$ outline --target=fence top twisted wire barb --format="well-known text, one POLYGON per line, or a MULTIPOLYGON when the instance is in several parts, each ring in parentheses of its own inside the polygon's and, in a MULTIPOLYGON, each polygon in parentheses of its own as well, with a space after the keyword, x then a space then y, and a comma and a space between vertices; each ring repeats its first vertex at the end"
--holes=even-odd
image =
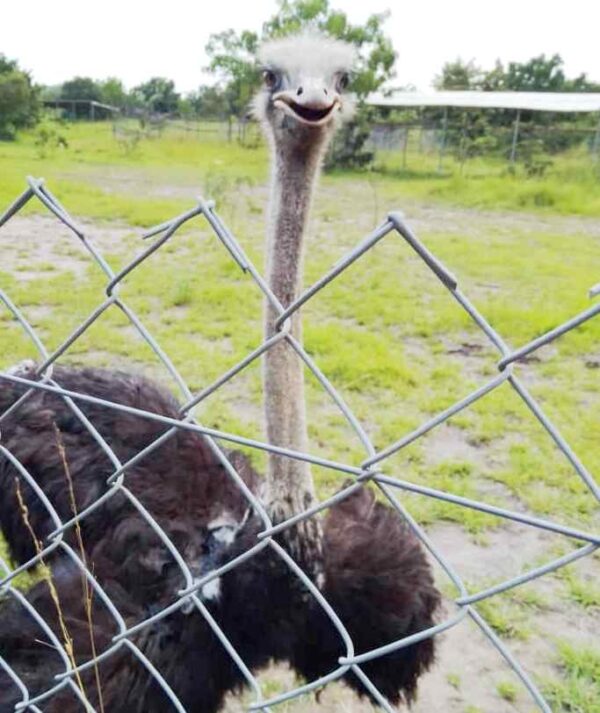
MULTIPOLYGON (((0 658, 0 664, 23 695, 16 710, 39 710, 36 706, 67 685, 88 710, 92 707, 80 695, 74 679, 78 673, 97 664, 126 645, 157 681, 177 711, 185 711, 168 682, 133 642, 134 635, 191 602, 213 630, 256 695, 249 710, 264 710, 305 694, 352 671, 386 711, 393 709, 363 671, 361 665, 455 626, 468 616, 513 669, 541 711, 550 711, 549 705, 519 662, 472 605, 537 578, 593 553, 600 544, 600 534, 413 483, 382 472, 388 458, 507 382, 540 423, 590 492, 590 496, 600 500, 600 490, 590 473, 513 370, 518 361, 599 314, 600 304, 593 306, 513 351, 461 290, 455 276, 416 236, 400 213, 391 213, 385 221, 284 310, 261 275, 215 210, 213 203, 201 199, 194 208, 147 231, 144 237, 156 240, 115 274, 95 246, 41 179, 29 178, 27 190, 0 216, 0 228, 32 199, 37 199, 80 241, 107 278, 104 301, 50 354, 38 334, 5 291, 0 290, 0 298, 41 356, 35 380, 10 371, 0 373, 0 378, 29 388, 24 395, 9 411, 14 411, 32 393, 42 390, 61 396, 113 463, 115 470, 107 480, 108 490, 96 501, 64 523, 26 469, 0 444, 0 450, 15 466, 51 515, 55 526, 37 557, 12 570, 2 562, 5 575, 0 581, 0 588, 24 604, 36 620, 41 619, 11 583, 16 575, 32 567, 58 547, 76 563, 112 615, 119 629, 110 648, 76 667, 64 654, 65 669, 53 687, 34 697, 8 664, 0 658), (290 317, 372 248, 390 235, 402 238, 499 352, 498 375, 398 440, 378 450, 342 396, 289 331, 290 317), (357 654, 350 635, 320 591, 284 549, 276 543, 272 536, 348 497, 368 481, 374 483, 393 508, 405 520, 449 578, 457 592, 454 611, 440 623, 424 631, 357 654), (278 311, 277 334, 259 345, 214 382, 194 395, 156 339, 118 293, 124 279, 170 240, 185 223, 202 217, 232 258, 278 311), (259 552, 263 547, 271 547, 313 595, 341 635, 346 651, 331 674, 265 700, 261 686, 197 594, 207 583, 259 552), (263 527, 253 548, 203 577, 194 578, 186 562, 154 517, 127 488, 127 470, 179 430, 184 428, 202 434, 248 502, 262 519, 263 527), (195 407, 282 340, 295 351, 348 422, 365 450, 365 459, 357 464, 340 462, 284 448, 233 433, 203 426, 194 415, 195 407), (63 539, 63 534, 117 493, 124 494, 173 555, 187 584, 174 594, 173 602, 148 618, 129 627, 87 565, 63 539), (398 496, 403 491, 412 492, 567 536, 583 543, 576 550, 478 592, 469 593, 461 577, 410 514, 398 496), (176 382, 185 400, 179 420, 65 389, 52 379, 53 366, 105 311, 114 306, 120 309, 176 382), (218 444, 223 441, 275 453, 354 476, 354 482, 305 511, 274 526, 262 504, 247 487, 218 444), (86 402, 156 421, 170 428, 157 439, 123 464, 77 405, 86 402)), ((49 627, 42 620, 38 622, 48 636, 49 627)), ((8 413, 0 414, 0 428, 8 413)))

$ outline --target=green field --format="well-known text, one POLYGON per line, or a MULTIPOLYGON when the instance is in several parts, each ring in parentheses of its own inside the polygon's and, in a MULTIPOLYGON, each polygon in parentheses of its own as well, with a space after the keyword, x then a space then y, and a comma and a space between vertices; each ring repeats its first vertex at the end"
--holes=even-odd
MULTIPOLYGON (((266 148, 254 140, 255 130, 250 130, 249 148, 235 141, 227 142, 227 127, 208 123, 194 131, 173 123, 164 132, 148 134, 139 131, 136 124, 126 124, 115 133, 110 123, 78 123, 52 128, 68 141, 68 149, 52 148, 52 142, 40 143, 39 132, 21 135, 20 141, 0 143, 0 200, 7 201, 21 186, 24 167, 51 180, 66 201, 83 214, 100 218, 122 218, 134 225, 145 225, 155 217, 181 206, 181 201, 165 199, 149 205, 142 197, 112 195, 102 188, 101 174, 132 168, 160 178, 163 185, 168 185, 171 177, 179 183, 183 181, 213 183, 220 191, 237 183, 262 184, 267 176, 266 148)), ((405 165, 400 151, 379 153, 369 182, 380 191, 383 199, 397 197, 429 200, 479 209, 528 211, 567 215, 600 216, 600 166, 583 147, 552 157, 552 164, 543 177, 525 180, 525 172, 517 165, 514 175, 509 172, 506 161, 481 157, 469 160, 462 169, 450 154, 443 159, 443 171, 438 172, 438 152, 419 153, 415 146, 410 148, 405 165)), ((348 180, 347 172, 329 177, 332 182, 348 180)))
MULTIPOLYGON (((557 158, 543 179, 508 174, 502 165, 481 160, 468 162, 462 175, 448 158, 445 175, 436 174, 437 157, 413 154, 405 171, 394 155, 379 158, 384 170, 326 175, 320 183, 309 233, 305 284, 310 285, 394 209, 401 210, 426 245, 458 277, 461 288, 512 347, 518 347, 591 305, 588 289, 600 281, 600 178, 589 157, 575 151, 557 158)), ((483 335, 401 239, 391 235, 304 307, 305 346, 360 419, 379 449, 386 446, 495 376, 498 356, 483 335)), ((48 149, 36 145, 34 134, 0 145, 0 210, 25 189, 25 175, 42 176, 116 270, 144 248, 139 231, 192 207, 197 194, 216 199, 217 209, 256 264, 262 268, 268 160, 264 146, 245 147, 215 131, 189 135, 175 129, 134 142, 114 134, 108 124, 81 124, 64 127, 68 149, 48 149)), ((506 384, 386 462, 386 474, 590 530, 598 525, 598 506, 571 467, 511 387, 506 384)), ((261 293, 234 263, 203 221, 198 218, 124 281, 121 293, 163 346, 192 389, 204 388, 261 342, 261 293)), ((598 661, 590 640, 598 633, 598 556, 480 607, 496 630, 514 645, 560 711, 596 713, 600 710, 600 689, 588 669, 598 661), (580 645, 589 655, 587 669, 573 653, 580 645), (585 622, 576 632, 572 621, 585 622)), ((50 350, 56 347, 101 302, 105 280, 77 243, 38 204, 33 204, 0 230, 0 285, 22 309, 50 350)), ((515 367, 517 372, 592 474, 600 466, 600 321, 597 317, 515 367)), ((402 500, 462 572, 473 591, 547 561, 571 548, 574 543, 435 500, 405 495, 402 500), (466 555, 470 551, 488 562, 481 570, 466 555), (509 550, 515 550, 515 561, 505 562, 509 550)), ((66 354, 63 361, 139 368, 156 377, 165 378, 157 361, 114 306, 66 354)), ((260 365, 255 364, 203 403, 198 416, 208 425, 251 437, 262 438, 260 365)), ((310 445, 315 454, 357 464, 365 457, 360 444, 315 382, 308 378, 310 445)), ((495 693, 472 710, 531 710, 527 697, 502 671, 485 685, 495 693)), ((36 354, 6 309, 0 312, 0 368, 36 354)), ((440 684, 449 711, 466 711, 481 677, 447 668, 440 684)), ((320 494, 329 494, 341 486, 342 475, 319 468, 315 472, 320 494)), ((258 467, 265 465, 261 454, 251 453, 258 467)))

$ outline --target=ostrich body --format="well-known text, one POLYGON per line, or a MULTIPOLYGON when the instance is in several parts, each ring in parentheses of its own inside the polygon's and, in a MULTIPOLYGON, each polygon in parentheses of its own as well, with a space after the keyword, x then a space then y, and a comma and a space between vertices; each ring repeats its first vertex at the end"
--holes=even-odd
MULTIPOLYGON (((182 554, 194 576, 206 573, 206 548, 213 535, 222 536, 221 528, 236 529, 249 508, 246 500, 202 435, 179 428, 168 440, 126 471, 125 482, 128 490, 148 510, 182 554)), ((99 499, 109 488, 106 481, 116 468, 74 412, 55 394, 37 390, 2 422, 3 444, 15 456, 41 487, 64 522, 99 499)), ((177 581, 175 589, 182 587, 183 579, 169 550, 124 493, 117 492, 79 522, 85 552, 110 559, 128 588, 138 589, 142 601, 158 587, 172 593, 171 572, 177 581)), ((168 391, 139 375, 100 369, 54 367, 53 378, 66 389, 176 419, 180 415, 179 404, 168 391)), ((36 546, 29 525, 40 542, 55 528, 54 522, 34 490, 20 477, 11 462, 0 455, 0 525, 14 560, 22 564, 36 555, 36 546), (21 511, 26 507, 28 525, 21 511)), ((123 464, 169 430, 163 424, 83 401, 80 408, 123 464)), ((232 450, 227 456, 251 490, 257 490, 258 478, 244 454, 232 450)), ((26 392, 27 388, 4 381, 0 386, 0 413, 4 411, 26 392)), ((16 373, 25 378, 36 379, 34 362, 25 362, 16 373)), ((68 542, 78 549, 74 527, 67 529, 68 542)))
MULTIPOLYGON (((340 617, 359 651, 369 650, 432 626, 439 599, 426 558, 415 535, 393 510, 375 501, 373 494, 364 488, 331 507, 323 521, 312 517, 281 533, 280 540, 297 563, 308 573, 340 617)), ((324 153, 344 109, 342 93, 354 55, 347 45, 319 37, 299 36, 268 43, 261 52, 266 84, 254 103, 273 152, 270 222, 267 238, 267 275, 272 292, 283 307, 291 304, 301 288, 304 232, 312 193, 324 153)), ((246 517, 247 503, 201 435, 181 431, 125 472, 125 485, 140 499, 182 553, 195 576, 201 576, 253 547, 262 524, 256 513, 246 517)), ((213 588, 198 594, 250 670, 258 670, 272 660, 288 662, 300 676, 313 680, 334 670, 344 650, 339 634, 325 613, 274 549, 268 546, 221 576, 213 588)), ((130 504, 115 497, 80 522, 89 566, 131 626, 169 603, 183 583, 170 554, 130 504)), ((63 440, 78 510, 100 496, 114 467, 59 396, 37 392, 3 423, 3 442, 41 486, 64 521, 73 515, 55 426, 63 440)), ((190 713, 217 712, 225 694, 245 684, 242 675, 202 616, 192 607, 193 615, 184 607, 131 637, 154 664, 190 713)), ((286 343, 281 341, 267 351, 264 363, 265 412, 268 440, 276 445, 306 452, 307 440, 302 363, 286 343)), ((41 631, 19 604, 4 602, 0 607, 0 654, 22 677, 32 694, 50 687, 60 661, 52 648, 39 643, 41 631)), ((53 378, 65 388, 171 416, 180 412, 172 397, 150 381, 120 373, 56 367, 53 378)), ((169 708, 156 680, 122 648, 98 665, 105 711, 158 713, 169 708)), ((267 473, 268 510, 273 521, 279 523, 316 503, 311 471, 305 462, 270 454, 267 473)), ((361 667, 390 702, 414 699, 417 678, 433 661, 433 640, 426 639, 361 667)), ((166 431, 165 426, 90 405, 79 405, 123 462, 166 431)), ((92 655, 79 569, 60 555, 51 562, 57 591, 67 615, 76 660, 81 663, 92 655)), ((12 463, 0 461, 0 521, 14 558, 21 562, 33 555, 31 534, 23 528, 12 463)), ((27 595, 58 636, 61 629, 47 584, 39 583, 27 595)), ((26 483, 21 485, 33 530, 40 538, 52 528, 49 518, 26 483)), ((99 652, 108 646, 115 628, 100 602, 94 601, 93 630, 99 652)), ((0 667, 0 713, 11 710, 21 695, 0 667)), ((65 690, 44 704, 44 711, 67 713, 81 705, 65 690)), ((250 489, 257 490, 257 477, 246 458, 234 452, 228 455, 250 489)), ((15 402, 24 390, 0 380, 0 412, 15 402)), ((271 337, 278 312, 270 303, 265 309, 265 335, 271 337)), ((92 704, 97 692, 90 668, 81 677, 92 704)), ((361 695, 368 693, 357 677, 349 673, 344 680, 361 695)), ((302 340, 299 314, 291 318, 291 335, 302 340)))
MULTIPOLYGON (((363 489, 331 508, 325 523, 323 548, 324 594, 352 636, 358 650, 366 650, 429 626, 439 596, 432 586, 422 586, 431 575, 420 548, 396 513, 375 500, 370 492, 363 489)), ((273 661, 289 663, 298 675, 311 681, 335 669, 338 657, 344 653, 337 631, 313 597, 301 603, 287 567, 267 549, 221 576, 221 597, 206 604, 250 670, 256 671, 273 661)), ((241 688, 246 681, 202 616, 180 610, 130 638, 162 673, 188 713, 213 713, 219 709, 226 693, 241 688)), ((0 608, 0 656, 12 666, 34 695, 54 684, 54 675, 64 670, 64 664, 32 617, 16 601, 8 600, 0 608)), ((124 647, 98 665, 103 704, 107 713, 163 713, 172 709, 160 685, 124 647)), ((432 647, 423 643, 401 649, 361 668, 390 702, 414 699, 418 677, 431 663, 432 647)), ((64 557, 53 566, 53 578, 78 664, 91 659, 90 635, 80 571, 64 557)), ((152 612, 128 593, 110 563, 98 562, 103 587, 130 626, 152 612)), ((117 629, 111 616, 95 597, 93 604, 93 632, 97 654, 107 649, 117 629)), ((30 589, 26 597, 61 639, 54 602, 44 581, 30 589)), ((43 703, 46 713, 76 713, 82 705, 67 689, 43 703)), ((22 696, 0 667, 0 713, 9 713, 22 696)), ((231 555, 240 554, 254 542, 259 523, 251 520, 233 544, 231 555)), ((98 710, 98 690, 93 669, 81 675, 86 698, 98 710)), ((357 678, 351 675, 344 680, 360 695, 367 693, 357 678)))

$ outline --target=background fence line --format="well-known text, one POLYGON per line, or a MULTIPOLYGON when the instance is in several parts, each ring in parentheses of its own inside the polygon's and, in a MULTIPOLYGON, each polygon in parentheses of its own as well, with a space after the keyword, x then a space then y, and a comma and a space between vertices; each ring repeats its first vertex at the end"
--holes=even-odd
POLYGON ((107 281, 97 307, 51 354, 22 311, 2 288, 0 299, 39 353, 40 364, 33 379, 11 370, 0 373, 0 379, 29 387, 25 394, 0 417, 0 450, 34 491, 56 526, 34 558, 13 570, 0 559, 0 592, 20 601, 63 657, 64 669, 50 689, 33 696, 4 659, 0 663, 23 697, 14 710, 41 711, 38 705, 68 686, 89 712, 94 710, 77 686, 76 675, 127 647, 162 688, 176 711, 186 712, 168 682, 135 644, 136 634, 189 604, 203 616, 247 681, 256 698, 248 710, 268 711, 285 701, 304 695, 350 671, 365 684, 384 711, 394 710, 361 669, 362 664, 456 626, 468 616, 517 675, 539 709, 548 713, 551 709, 533 680, 473 605, 593 554, 600 545, 600 534, 412 483, 384 470, 388 458, 507 382, 548 434, 593 497, 600 501, 600 487, 517 375, 518 361, 600 314, 600 304, 591 307, 517 349, 511 349, 459 287, 458 280, 413 232, 401 214, 395 212, 284 310, 261 275, 209 201, 200 200, 194 208, 146 232, 153 242, 116 274, 91 241, 41 179, 28 178, 28 187, 0 217, 0 228, 32 200, 40 201, 84 246, 92 259, 104 273, 107 281), (497 375, 411 432, 378 450, 340 393, 289 331, 290 317, 382 240, 403 239, 498 351, 497 375), (278 533, 344 499, 370 481, 407 523, 447 576, 457 595, 447 605, 448 615, 432 628, 368 651, 356 652, 349 633, 311 579, 273 538, 278 533), (278 312, 278 333, 258 346, 214 382, 193 394, 165 351, 118 291, 126 277, 176 236, 180 227, 197 220, 204 220, 231 257, 278 312), (346 649, 335 670, 323 678, 266 699, 260 685, 198 595, 205 585, 266 547, 272 548, 316 599, 338 631, 346 649), (127 469, 175 434, 179 428, 201 433, 249 504, 260 517, 263 527, 252 549, 197 580, 178 549, 145 506, 127 488, 127 469), (344 463, 285 448, 202 425, 193 413, 196 406, 283 339, 294 350, 340 411, 364 448, 365 456, 361 463, 344 463), (81 555, 64 541, 64 533, 116 494, 124 495, 169 550, 184 577, 185 586, 174 592, 171 604, 129 628, 81 555), (62 521, 33 478, 1 442, 2 422, 36 391, 58 394, 110 459, 115 469, 108 479, 106 493, 69 521, 62 521), (462 578, 410 514, 400 498, 404 491, 442 500, 536 528, 563 535, 579 543, 578 549, 478 592, 469 592, 462 578), (53 378, 53 366, 107 309, 118 308, 152 350, 177 385, 184 402, 177 419, 67 390, 53 378), (17 575, 32 568, 58 548, 75 563, 112 616, 118 629, 110 648, 75 666, 57 637, 12 582, 17 575), (250 491, 220 446, 221 442, 232 443, 308 462, 354 477, 351 483, 310 509, 274 526, 260 500, 250 491), (79 407, 80 402, 93 403, 169 426, 167 432, 123 464, 79 407))

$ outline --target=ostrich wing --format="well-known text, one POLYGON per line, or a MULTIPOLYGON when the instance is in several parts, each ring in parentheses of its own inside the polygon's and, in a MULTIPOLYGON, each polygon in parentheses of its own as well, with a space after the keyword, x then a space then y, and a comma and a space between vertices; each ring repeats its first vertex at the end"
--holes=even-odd
MULTIPOLYGON (((147 562, 150 569, 161 570, 161 557, 151 551, 150 542, 165 549, 148 523, 136 509, 127 495, 131 493, 183 551, 196 559, 202 552, 207 531, 213 522, 235 525, 243 519, 249 504, 201 435, 181 430, 125 472, 126 493, 117 489, 103 505, 80 521, 84 544, 90 553, 99 545, 106 557, 113 546, 115 564, 123 565, 128 558, 147 562)), ((53 393, 36 391, 2 422, 3 444, 31 475, 47 496, 63 521, 68 520, 99 498, 108 488, 106 480, 114 470, 114 465, 65 400, 53 393)), ((24 563, 36 553, 31 529, 39 541, 55 527, 46 508, 9 459, 0 454, 0 524, 14 560, 24 563), (24 521, 25 506, 29 525, 24 521)), ((168 391, 148 379, 118 371, 57 367, 52 378, 67 389, 176 418, 179 412, 179 405, 168 391)), ((162 434, 168 428, 159 423, 90 403, 80 402, 79 406, 122 462, 127 461, 162 434)), ((258 479, 247 458, 239 452, 230 452, 230 460, 251 489, 256 490, 258 479)), ((24 387, 0 380, 0 412, 4 412, 25 392, 24 387)))

